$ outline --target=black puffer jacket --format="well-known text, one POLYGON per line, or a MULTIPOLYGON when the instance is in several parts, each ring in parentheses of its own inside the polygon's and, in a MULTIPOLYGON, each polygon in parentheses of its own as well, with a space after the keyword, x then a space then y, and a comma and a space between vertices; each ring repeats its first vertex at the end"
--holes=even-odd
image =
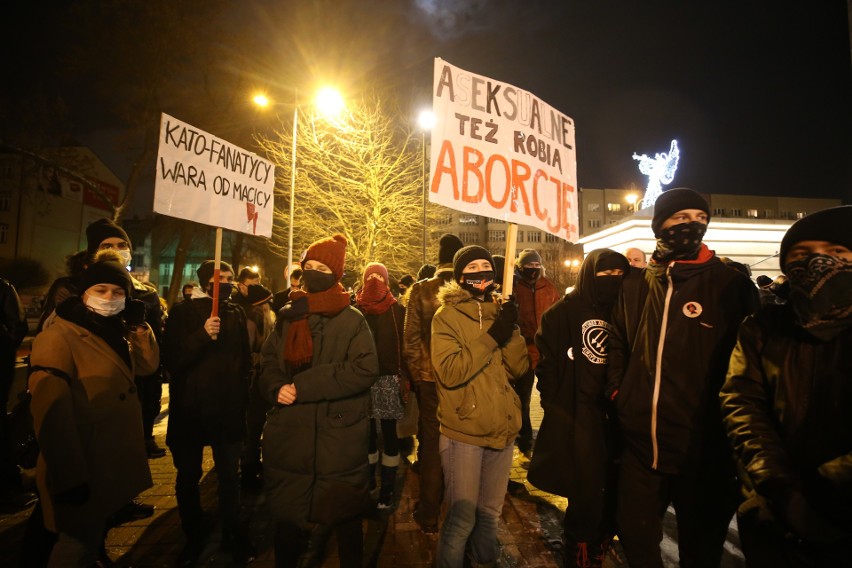
POLYGON ((163 337, 163 361, 171 376, 167 444, 171 446, 194 445, 208 445, 214 443, 240 441, 244 435, 251 355, 245 316, 241 308, 229 302, 220 306, 221 330, 216 341, 212 340, 203 327, 212 312, 212 298, 198 298, 176 304, 167 320, 163 337))
POLYGON ((743 471, 741 475, 746 491, 753 490, 770 499, 794 492, 801 492, 810 506, 847 532, 847 538, 852 539, 852 425, 852 329, 848 328, 830 341, 819 341, 794 324, 792 307, 788 305, 766 305, 743 323, 731 360, 726 382, 721 392, 722 410, 728 434, 743 471))
POLYGON ((674 261, 667 265, 652 263, 641 272, 632 272, 625 278, 621 296, 612 315, 607 394, 614 399, 626 447, 648 466, 665 473, 679 473, 684 465, 711 456, 727 459, 730 454, 720 416, 718 394, 724 380, 739 323, 758 306, 757 289, 748 277, 723 263, 703 244, 698 257, 695 261, 674 261))

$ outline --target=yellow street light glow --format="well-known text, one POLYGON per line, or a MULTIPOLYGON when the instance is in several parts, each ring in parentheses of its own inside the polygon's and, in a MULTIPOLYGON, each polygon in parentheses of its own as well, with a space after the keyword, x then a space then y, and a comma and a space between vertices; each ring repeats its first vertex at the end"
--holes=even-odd
POLYGON ((259 93, 254 96, 252 100, 257 106, 265 108, 270 104, 270 102, 267 96, 261 93, 259 93))
POLYGON ((633 205, 637 202, 638 198, 638 195, 631 193, 626 196, 625 199, 628 204, 633 205))
POLYGON ((420 127, 424 130, 430 130, 434 127, 435 123, 435 116, 431 110, 422 110, 419 114, 418 119, 418 123, 420 127))
POLYGON ((250 268, 250 269, 252 272, 257 273, 259 272, 259 267, 256 265, 252 265, 250 268))
POLYGON ((344 109, 344 103, 342 95, 336 90, 329 87, 325 87, 320 90, 317 95, 315 101, 316 106, 321 114, 332 117, 337 115, 344 109))

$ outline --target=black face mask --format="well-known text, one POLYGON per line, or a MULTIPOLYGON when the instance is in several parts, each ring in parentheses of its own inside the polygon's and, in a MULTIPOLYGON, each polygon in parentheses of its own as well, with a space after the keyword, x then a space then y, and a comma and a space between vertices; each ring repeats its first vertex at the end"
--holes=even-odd
POLYGON ((190 301, 192 297, 192 294, 191 293, 187 293, 183 294, 184 301, 190 301))
POLYGON ((462 274, 462 278, 460 284, 461 287, 476 296, 486 294, 492 291, 494 287, 494 271, 483 271, 479 272, 462 274))
POLYGON ((333 286, 338 281, 333 273, 326 273, 311 269, 306 270, 303 270, 302 277, 302 282, 309 293, 321 292, 327 290, 333 286))
POLYGON ((523 279, 530 282, 534 282, 540 277, 542 269, 539 267, 525 267, 521 269, 520 273, 523 279))
POLYGON ((622 280, 622 275, 603 275, 601 276, 595 276, 594 283, 594 296, 597 304, 604 305, 611 305, 615 303, 621 288, 622 280))
POLYGON ((657 240, 657 248, 654 253, 655 260, 667 261, 679 259, 692 259, 696 258, 707 229, 707 224, 696 221, 685 223, 681 223, 661 230, 657 240))
POLYGON ((829 340, 852 324, 852 262, 834 256, 819 254, 813 254, 804 259, 788 263, 786 267, 790 289, 789 301, 793 307, 798 323, 811 334, 822 340, 829 340))
MULTIPOLYGON (((227 283, 219 282, 219 294, 218 301, 221 303, 225 302, 229 300, 233 292, 234 287, 233 283, 227 283)), ((214 290, 213 284, 209 284, 207 289, 207 293, 212 299, 214 290)))

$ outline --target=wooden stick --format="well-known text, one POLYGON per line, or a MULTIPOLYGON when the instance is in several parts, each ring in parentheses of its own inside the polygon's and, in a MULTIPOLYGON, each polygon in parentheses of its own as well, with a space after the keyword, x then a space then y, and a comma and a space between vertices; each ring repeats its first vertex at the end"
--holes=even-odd
MULTIPOLYGON (((219 299, 219 289, 220 273, 221 259, 222 237, 223 232, 222 228, 216 228, 216 237, 214 263, 213 284, 213 303, 211 317, 218 317, 219 299)), ((218 339, 218 334, 211 335, 211 337, 214 341, 218 339)))
POLYGON ((513 285, 514 261, 517 247, 517 239, 518 225, 514 223, 508 223, 508 227, 506 241, 505 262, 503 279, 502 294, 503 299, 507 299, 512 293, 513 285))

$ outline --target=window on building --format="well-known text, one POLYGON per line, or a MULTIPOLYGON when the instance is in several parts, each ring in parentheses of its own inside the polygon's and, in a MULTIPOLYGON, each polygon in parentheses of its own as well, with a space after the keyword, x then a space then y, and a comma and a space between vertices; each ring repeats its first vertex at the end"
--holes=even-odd
POLYGON ((159 272, 161 279, 171 276, 172 272, 172 263, 163 263, 165 264, 160 264, 160 268, 159 272))
POLYGON ((528 234, 528 241, 526 242, 535 243, 540 243, 541 241, 541 232, 539 231, 529 231, 528 234))
POLYGON ((600 228, 601 226, 601 220, 597 219, 591 219, 587 221, 587 226, 590 228, 600 228))
POLYGON ((763 216, 766 218, 773 218, 775 214, 774 210, 769 209, 765 209, 764 211, 763 209, 763 216))
POLYGON ((459 220, 459 224, 464 225, 478 225, 478 217, 474 215, 460 215, 459 220))
POLYGON ((740 209, 731 209, 730 212, 730 216, 733 217, 741 217, 742 215, 742 210, 740 209))
POLYGON ((725 212, 724 208, 714 208, 713 211, 713 215, 714 217, 719 216, 724 216, 725 212))
POLYGON ((505 238, 506 234, 505 230, 489 230, 488 235, 488 242, 505 242, 505 238))
POLYGON ((0 194, 0 211, 9 211, 11 203, 11 192, 7 191, 2 191, 0 194))
POLYGON ((548 234, 545 235, 545 242, 548 243, 557 243, 561 240, 560 237, 548 233, 548 234))
POLYGON ((607 203, 607 210, 612 213, 620 213, 622 209, 621 204, 622 203, 607 203))
POLYGON ((453 220, 453 218, 452 214, 447 214, 449 215, 443 215, 439 217, 438 216, 437 223, 440 225, 444 225, 444 226, 452 224, 453 220))
POLYGON ((758 210, 756 209, 748 209, 746 213, 746 216, 752 218, 757 218, 758 216, 758 210))
POLYGON ((478 233, 472 232, 461 232, 458 237, 467 245, 473 244, 477 244, 478 238, 478 233))
POLYGON ((796 219, 800 219, 804 218, 807 214, 807 212, 797 212, 796 215, 796 219))
POLYGON ((590 212, 596 212, 600 211, 600 203, 594 202, 591 202, 587 203, 587 211, 590 212))
POLYGON ((550 250, 546 250, 542 252, 542 254, 543 259, 547 262, 552 262, 555 258, 556 255, 554 251, 550 250))
POLYGON ((0 223, 0 244, 6 244, 8 241, 9 225, 5 223, 0 223))

